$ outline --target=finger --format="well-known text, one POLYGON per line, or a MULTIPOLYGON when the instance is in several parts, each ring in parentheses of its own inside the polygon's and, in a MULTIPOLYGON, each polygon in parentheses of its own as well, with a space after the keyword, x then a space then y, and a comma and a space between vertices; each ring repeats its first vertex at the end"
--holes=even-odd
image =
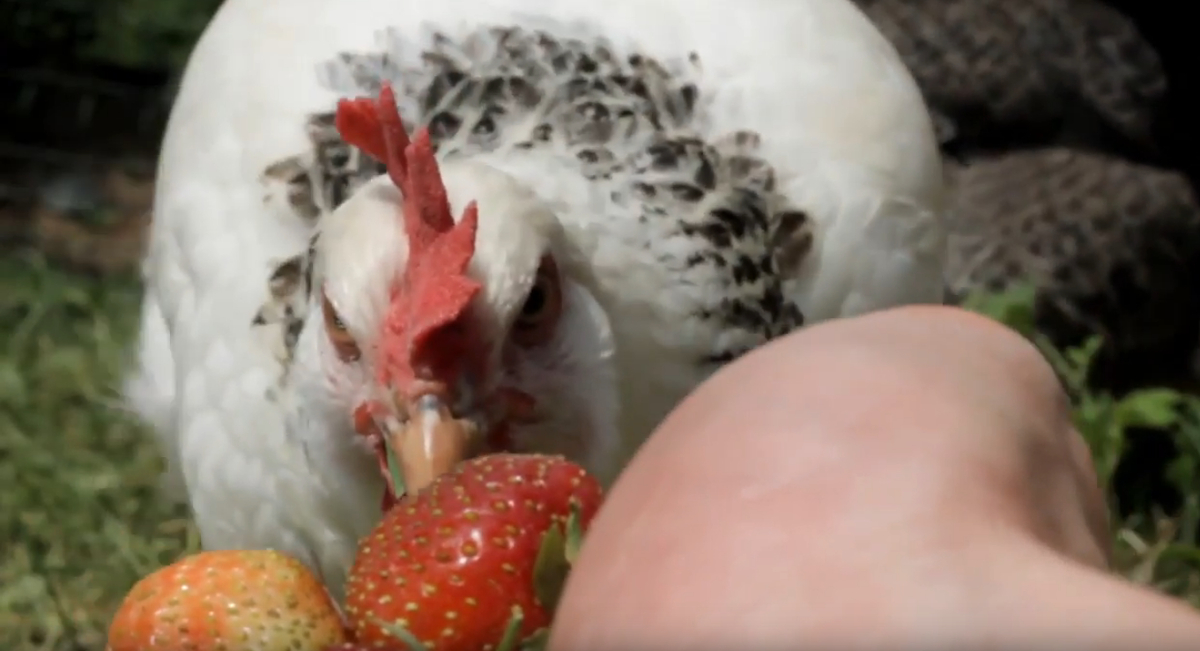
MULTIPOLYGON (((618 481, 593 529, 563 602, 553 640, 557 648, 597 648, 596 641, 634 643, 640 624, 655 620, 666 640, 714 643, 722 631, 739 630, 739 643, 769 643, 776 632, 803 627, 803 613, 828 612, 821 595, 850 575, 862 582, 897 580, 889 559, 902 555, 964 559, 985 549, 963 549, 962 540, 985 538, 997 529, 1030 530, 1097 564, 1103 564, 1104 524, 1093 527, 1096 512, 1103 523, 1103 501, 1078 473, 1079 455, 1071 451, 1068 409, 1057 380, 1034 349, 1011 332, 983 318, 948 308, 906 308, 811 328, 762 349, 731 365, 695 392, 660 428, 618 481), (1041 514, 1027 504, 1039 498, 1028 459, 1031 455, 1071 479, 1056 508, 1075 514, 1074 526, 1041 514)), ((920 567, 898 580, 928 581, 920 567)))

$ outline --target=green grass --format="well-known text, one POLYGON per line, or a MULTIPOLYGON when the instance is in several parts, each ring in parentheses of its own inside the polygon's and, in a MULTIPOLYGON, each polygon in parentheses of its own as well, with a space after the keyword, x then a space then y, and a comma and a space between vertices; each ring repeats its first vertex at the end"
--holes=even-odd
MULTIPOLYGON (((139 288, 133 278, 87 278, 48 265, 35 253, 0 255, 0 329, 6 336, 0 356, 0 572, 0 649, 15 651, 39 649, 102 649, 108 617, 136 578, 196 547, 196 536, 181 508, 166 505, 156 497, 160 462, 150 439, 118 406, 117 387, 137 321, 139 288)), ((1200 514, 1200 402, 1166 390, 1150 390, 1117 399, 1085 390, 1081 379, 1094 345, 1071 351, 1045 351, 1074 395, 1077 425, 1092 448, 1106 488, 1129 443, 1128 427, 1138 424, 1164 426, 1174 432, 1184 453, 1169 474, 1185 497, 1183 510, 1169 516, 1147 510, 1113 526, 1119 573, 1200 605, 1200 550, 1194 544, 1200 514)), ((1018 291, 1003 296, 981 297, 972 306, 1033 337, 1029 294, 1018 291)))
POLYGON ((138 287, 131 278, 96 280, 49 267, 35 254, 6 252, 0 259, 0 331, 5 334, 0 354, 0 537, 0 649, 19 651, 38 649, 103 649, 108 619, 125 592, 139 576, 195 547, 197 542, 181 508, 171 508, 155 497, 160 463, 153 445, 118 405, 118 384, 138 315, 138 287))
POLYGON ((1112 527, 1115 571, 1138 583, 1146 585, 1200 607, 1200 547, 1196 547, 1200 518, 1200 398, 1165 388, 1147 387, 1119 397, 1089 389, 1086 377, 1101 343, 1097 338, 1069 350, 1057 350, 1034 330, 1034 293, 1031 286, 1018 286, 1003 294, 979 294, 970 298, 965 307, 989 316, 1018 331, 1037 346, 1060 377, 1072 401, 1074 424, 1091 449, 1098 477, 1112 513, 1117 513, 1118 496, 1113 485, 1116 470, 1140 434, 1149 436, 1148 428, 1170 433, 1180 453, 1162 477, 1182 495, 1182 505, 1176 513, 1164 513, 1150 503, 1123 519, 1113 518, 1112 527))

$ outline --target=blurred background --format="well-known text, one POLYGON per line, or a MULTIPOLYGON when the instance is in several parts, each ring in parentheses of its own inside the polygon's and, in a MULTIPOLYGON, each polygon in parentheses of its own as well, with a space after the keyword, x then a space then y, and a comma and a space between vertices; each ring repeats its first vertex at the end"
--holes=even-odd
MULTIPOLYGON (((1112 506, 1119 573, 1200 605, 1200 406, 1200 213, 1195 190, 1200 161, 1194 37, 1169 3, 1085 0, 855 0, 909 64, 934 114, 953 194, 947 298, 1006 322, 1035 341, 1056 367, 1075 404, 1076 423, 1091 446, 1112 506)), ((103 650, 107 619, 135 579, 198 545, 184 512, 157 499, 158 454, 121 406, 117 391, 138 316, 138 261, 150 219, 157 148, 178 79, 194 42, 220 2, 216 0, 0 0, 0 333, 0 629, 0 649, 103 650)))

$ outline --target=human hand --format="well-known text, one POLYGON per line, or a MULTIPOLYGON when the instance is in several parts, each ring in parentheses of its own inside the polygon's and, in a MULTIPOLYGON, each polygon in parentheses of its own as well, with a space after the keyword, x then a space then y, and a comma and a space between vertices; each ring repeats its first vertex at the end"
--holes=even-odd
POLYGON ((551 650, 744 648, 748 649, 1185 648, 1200 641, 1200 617, 1181 604, 1107 574, 1109 533, 1102 498, 1085 444, 1071 426, 1067 402, 1053 373, 1033 347, 1007 329, 976 315, 945 307, 909 307, 815 326, 765 347, 732 364, 692 394, 655 433, 614 487, 593 527, 562 601, 550 643, 551 650))

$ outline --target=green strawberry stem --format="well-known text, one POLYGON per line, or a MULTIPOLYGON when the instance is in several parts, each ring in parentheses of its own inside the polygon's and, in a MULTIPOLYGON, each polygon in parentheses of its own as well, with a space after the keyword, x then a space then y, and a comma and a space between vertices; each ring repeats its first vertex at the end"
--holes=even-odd
MULTIPOLYGON (((529 651, 542 648, 548 636, 545 629, 537 631, 526 640, 519 640, 520 629, 524 619, 523 612, 519 606, 513 606, 511 615, 496 651, 529 651)), ((377 626, 390 635, 399 639, 408 647, 409 651, 428 651, 428 647, 419 640, 401 624, 388 622, 378 618, 373 618, 377 626)))
POLYGON ((577 559, 584 535, 582 531, 580 508, 579 503, 571 502, 570 512, 564 523, 552 525, 544 535, 534 564, 533 573, 534 591, 540 604, 550 613, 554 613, 571 569, 577 559))
POLYGON ((406 486, 401 465, 394 449, 391 445, 389 439, 385 436, 383 439, 388 470, 393 486, 393 491, 396 498, 403 496, 406 492, 406 486))
POLYGON ((539 629, 523 640, 518 647, 520 651, 543 651, 548 644, 550 629, 544 627, 539 629))
POLYGON ((513 606, 512 614, 496 651, 515 651, 519 641, 518 637, 521 625, 523 622, 523 611, 517 606, 513 606))
POLYGON ((544 534, 535 560, 532 574, 534 593, 538 601, 547 612, 553 613, 561 595, 570 567, 566 557, 566 544, 563 528, 555 522, 544 534))

